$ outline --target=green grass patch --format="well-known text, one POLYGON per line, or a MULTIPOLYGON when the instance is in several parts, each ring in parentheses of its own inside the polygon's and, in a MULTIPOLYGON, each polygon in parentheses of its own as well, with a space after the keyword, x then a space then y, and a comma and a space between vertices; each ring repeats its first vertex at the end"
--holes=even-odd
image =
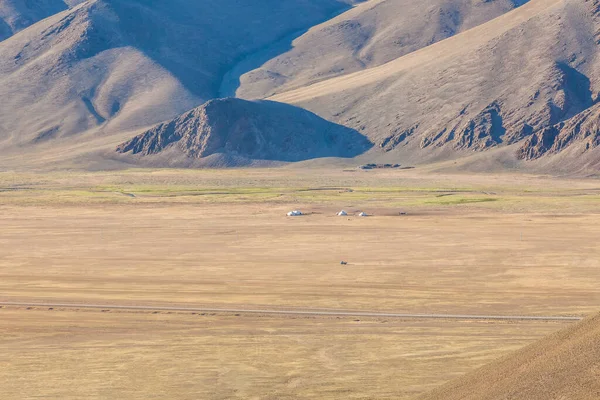
POLYGON ((442 197, 439 197, 425 201, 425 204, 434 205, 442 205, 446 206, 480 203, 495 202, 499 200, 499 198, 485 197, 474 197, 452 196, 446 196, 442 197))

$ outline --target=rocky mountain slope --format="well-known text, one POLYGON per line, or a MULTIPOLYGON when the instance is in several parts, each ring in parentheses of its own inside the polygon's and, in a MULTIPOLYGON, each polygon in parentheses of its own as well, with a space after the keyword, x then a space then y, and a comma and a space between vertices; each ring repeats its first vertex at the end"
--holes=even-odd
POLYGON ((244 98, 260 98, 353 72, 380 65, 487 22, 527 2, 527 0, 429 0, 425 2, 410 0, 373 0, 364 3, 312 29, 294 41, 291 48, 241 77, 241 85, 237 91, 238 96, 244 98))
POLYGON ((501 400, 516 399, 539 400, 567 399, 572 400, 594 400, 600 398, 600 324, 600 314, 574 326, 549 337, 499 361, 484 367, 464 377, 449 383, 418 399, 423 400, 501 400))
MULTIPOLYGON (((425 161, 439 157, 446 158, 514 144, 520 148, 512 154, 516 158, 527 160, 535 159, 561 146, 554 146, 555 137, 579 137, 577 120, 585 119, 592 130, 595 113, 589 109, 597 103, 600 78, 598 60, 600 21, 600 6, 598 0, 532 0, 521 7, 487 23, 378 67, 328 80, 306 87, 276 95, 273 99, 303 106, 327 118, 364 132, 385 152, 390 152, 397 158, 425 161)), ((556 139, 564 147, 565 141, 556 139)))
POLYGON ((305 110, 284 104, 265 101, 252 102, 239 99, 221 99, 210 101, 170 121, 161 124, 120 145, 116 150, 121 153, 129 153, 143 159, 147 162, 163 165, 188 165, 196 160, 218 155, 222 157, 236 160, 235 164, 250 163, 254 160, 287 161, 298 161, 320 157, 355 157, 369 148, 370 144, 365 137, 350 129, 328 122, 305 110))
POLYGON ((0 0, 0 41, 4 40, 16 33, 43 19, 68 9, 69 6, 75 6, 85 0, 0 0))
MULTIPOLYGON (((292 0, 283 2, 278 0, 224 0, 216 2, 201 2, 185 0, 156 1, 138 0, 89 0, 79 5, 41 21, 7 40, 0 42, 0 148, 17 147, 23 151, 31 151, 37 145, 79 140, 75 136, 88 135, 88 139, 108 138, 130 130, 140 129, 174 117, 216 96, 223 75, 236 60, 292 32, 312 26, 349 7, 353 0, 292 0)), ((112 146, 112 138, 105 143, 112 146)))
POLYGON ((600 0, 434 0, 425 3, 402 0, 260 0, 225 0, 218 2, 124 0, 75 0, 0 0, 5 15, 27 15, 24 6, 36 4, 31 22, 57 11, 0 43, 0 164, 9 165, 34 162, 40 165, 60 159, 75 158, 78 165, 87 166, 86 154, 106 151, 161 122, 168 121, 234 87, 237 76, 254 63, 269 56, 259 69, 243 76, 239 96, 264 98, 303 107, 328 120, 366 135, 375 146, 361 161, 421 164, 436 161, 477 159, 477 165, 487 168, 478 155, 485 151, 497 166, 554 172, 592 168, 600 164, 597 135, 599 87, 600 0))
POLYGON ((519 158, 530 160, 540 158, 546 154, 551 155, 559 154, 563 150, 573 144, 577 144, 583 147, 581 151, 585 152, 597 148, 600 144, 600 106, 597 104, 581 112, 567 120, 545 128, 528 137, 526 141, 519 147, 518 154, 519 158))

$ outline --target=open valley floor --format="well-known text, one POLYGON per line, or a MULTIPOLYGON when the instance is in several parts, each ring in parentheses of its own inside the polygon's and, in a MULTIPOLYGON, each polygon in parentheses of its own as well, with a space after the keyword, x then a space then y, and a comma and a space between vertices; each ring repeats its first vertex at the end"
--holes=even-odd
POLYGON ((599 297, 600 184, 592 179, 564 179, 527 175, 443 175, 429 171, 286 168, 265 170, 135 170, 106 172, 0 173, 0 304, 0 384, 3 399, 58 398, 95 398, 144 399, 169 397, 182 399, 391 398, 410 399, 569 325, 574 321, 455 319, 437 319, 366 316, 373 313, 583 317, 598 312, 599 297), (298 314, 219 312, 214 310, 292 310, 298 314), (62 305, 103 305, 97 309, 57 306, 20 306, 7 303, 62 305), (287 218, 286 212, 297 209, 305 215, 287 218), (301 314, 309 310, 341 315, 301 314), (349 216, 335 215, 343 208, 349 216))

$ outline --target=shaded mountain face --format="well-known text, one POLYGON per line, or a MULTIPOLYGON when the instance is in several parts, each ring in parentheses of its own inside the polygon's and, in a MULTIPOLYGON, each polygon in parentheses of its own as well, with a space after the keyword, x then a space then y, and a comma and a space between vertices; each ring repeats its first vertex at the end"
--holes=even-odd
POLYGON ((251 53, 292 32, 309 27, 348 7, 352 2, 348 0, 263 0, 259 1, 247 0, 196 1, 182 0, 89 0, 64 12, 43 20, 0 44, 0 97, 3 103, 0 109, 0 146, 20 146, 63 139, 85 132, 107 136, 128 130, 144 127, 172 118, 216 96, 223 75, 230 65, 247 53, 251 53))
MULTIPOLYGON (((592 131, 598 114, 589 109, 597 103, 600 86, 599 44, 600 30, 599 0, 532 0, 526 4, 487 23, 380 66, 277 95, 273 99, 303 106, 325 117, 363 132, 385 152, 423 162, 448 149, 459 155, 466 151, 478 151, 519 143, 520 148, 513 156, 526 160, 535 159, 576 142, 584 133, 578 132, 585 126, 577 122, 583 119, 588 130, 592 131)), ((593 140, 585 146, 596 146, 593 140)))
POLYGON ((213 2, 201 2, 185 0, 156 1, 138 0, 103 0, 118 17, 118 29, 127 39, 128 44, 143 51, 181 81, 187 89, 204 99, 216 97, 223 74, 237 59, 255 51, 292 32, 309 27, 327 19, 337 12, 347 7, 353 0, 294 0, 290 1, 264 0, 259 1, 241 0, 224 0, 213 2))
POLYGON ((242 76, 237 95, 243 98, 261 98, 323 80, 380 65, 420 49, 491 20, 527 2, 527 0, 431 0, 424 2, 409 0, 381 0, 366 2, 343 14, 311 29, 293 42, 293 47, 242 76))
POLYGON ((6 39, 14 34, 43 19, 67 9, 69 3, 62 0, 0 0, 0 41, 6 39))
POLYGON ((321 157, 354 157, 368 150, 371 145, 367 139, 355 131, 326 121, 308 111, 284 104, 267 101, 252 102, 239 99, 221 99, 210 101, 203 105, 186 113, 175 119, 161 124, 120 145, 116 150, 120 153, 130 153, 141 157, 157 155, 168 152, 175 158, 180 159, 175 155, 182 154, 189 159, 199 159, 218 154, 233 156, 251 160, 298 161, 321 157))
POLYGON ((428 394, 419 397, 420 400, 494 400, 520 399, 537 400, 560 399, 597 399, 600 394, 600 381, 598 377, 600 370, 600 315, 597 315, 523 349, 513 354, 454 381, 444 385, 428 394))

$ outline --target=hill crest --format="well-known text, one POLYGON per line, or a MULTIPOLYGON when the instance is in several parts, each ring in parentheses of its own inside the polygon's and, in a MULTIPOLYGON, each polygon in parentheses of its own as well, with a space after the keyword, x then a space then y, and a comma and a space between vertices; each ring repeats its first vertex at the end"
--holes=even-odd
POLYGON ((159 155, 166 154, 171 158, 179 160, 183 158, 189 162, 220 154, 244 160, 259 160, 291 162, 323 157, 354 157, 366 151, 370 146, 368 140, 356 131, 326 121, 308 111, 285 104, 266 101, 247 101, 233 98, 212 100, 170 121, 160 124, 149 130, 118 146, 117 152, 137 156, 140 161, 155 161, 152 156, 158 156, 159 161, 171 165, 170 161, 161 159, 159 155))

